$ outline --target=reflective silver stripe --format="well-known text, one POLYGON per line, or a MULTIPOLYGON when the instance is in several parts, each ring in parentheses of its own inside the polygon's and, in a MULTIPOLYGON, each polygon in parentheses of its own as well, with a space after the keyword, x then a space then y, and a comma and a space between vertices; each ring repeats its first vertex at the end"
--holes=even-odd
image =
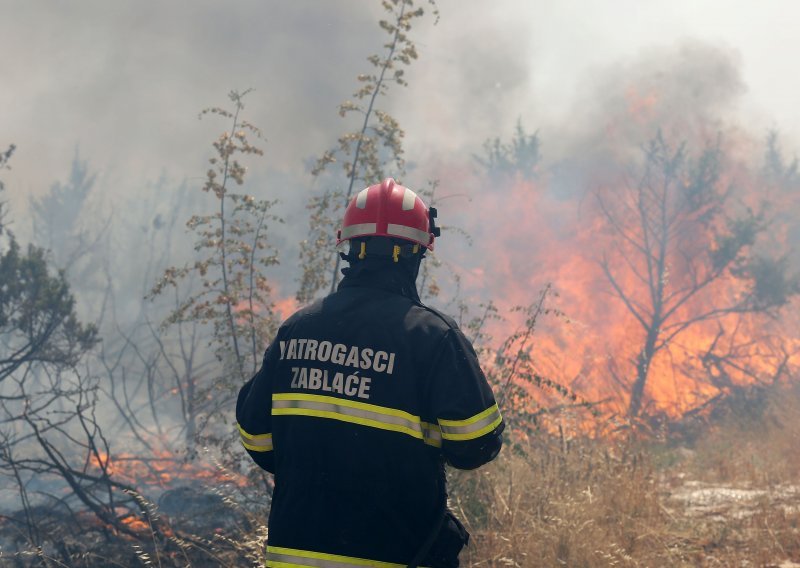
POLYGON ((441 447, 441 431, 438 424, 423 422, 419 417, 404 411, 351 400, 344 400, 329 396, 300 393, 274 393, 272 400, 272 412, 273 416, 297 415, 331 419, 405 434, 417 439, 421 439, 424 443, 436 447, 441 447))
POLYGON ((247 432, 239 425, 240 438, 243 446, 250 450, 260 452, 272 451, 273 447, 272 434, 270 433, 254 435, 247 432))
POLYGON ((249 439, 244 436, 241 436, 241 441, 244 447, 253 451, 261 451, 265 452, 274 450, 271 434, 259 439, 249 439))
POLYGON ((475 439, 493 430, 499 425, 502 420, 501 414, 496 404, 475 416, 463 421, 446 420, 440 419, 439 424, 444 439, 459 441, 475 439))
POLYGON ((431 445, 435 447, 441 447, 442 441, 442 433, 440 427, 436 425, 423 422, 422 424, 424 440, 423 440, 426 444, 431 445))
POLYGON ((393 235, 410 239, 426 245, 430 242, 430 235, 426 232, 413 227, 395 224, 388 224, 387 229, 387 233, 393 235))
POLYGON ((405 188, 404 194, 402 202, 402 210, 406 211, 411 210, 414 208, 415 203, 417 196, 411 189, 405 188))
POLYGON ((357 224, 343 227, 341 231, 341 240, 352 238, 353 236, 373 234, 377 232, 377 227, 376 223, 365 223, 361 224, 357 224))
POLYGON ((365 209, 366 207, 367 200, 369 188, 366 188, 358 193, 356 200, 356 207, 360 209, 365 209))
MULTIPOLYGON (((389 429, 398 431, 397 427, 410 430, 418 435, 414 437, 423 438, 423 429, 419 418, 415 417, 408 419, 401 416, 368 410, 361 408, 354 408, 330 402, 303 400, 273 400, 273 412, 278 409, 302 409, 335 414, 358 419, 372 421, 380 423, 389 429)), ((336 418, 334 415, 329 417, 336 418)))
POLYGON ((323 553, 268 546, 267 551, 267 566, 330 568, 362 568, 366 567, 383 568, 405 568, 406 564, 402 564, 323 553))

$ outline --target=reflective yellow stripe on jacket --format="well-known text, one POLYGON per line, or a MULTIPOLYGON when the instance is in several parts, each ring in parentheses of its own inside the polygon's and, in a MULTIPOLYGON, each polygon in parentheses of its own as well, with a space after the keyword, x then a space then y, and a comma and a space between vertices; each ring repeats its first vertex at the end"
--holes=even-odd
POLYGON ((438 420, 441 431, 442 437, 447 440, 456 441, 462 441, 476 439, 494 430, 502 421, 502 416, 496 404, 494 404, 485 410, 465 420, 452 420, 440 419, 438 420))
POLYGON ((401 564, 316 552, 271 546, 267 546, 266 566, 272 568, 362 568, 366 567, 379 568, 405 568, 406 564, 401 564))
POLYGON ((405 434, 421 440, 431 446, 440 447, 442 435, 439 426, 422 421, 420 417, 403 411, 361 402, 346 400, 328 396, 297 393, 275 393, 272 399, 272 412, 273 416, 299 415, 332 419, 405 434))
POLYGON ((267 452, 273 450, 272 433, 255 435, 247 433, 239 424, 238 426, 242 445, 249 450, 257 452, 267 452))

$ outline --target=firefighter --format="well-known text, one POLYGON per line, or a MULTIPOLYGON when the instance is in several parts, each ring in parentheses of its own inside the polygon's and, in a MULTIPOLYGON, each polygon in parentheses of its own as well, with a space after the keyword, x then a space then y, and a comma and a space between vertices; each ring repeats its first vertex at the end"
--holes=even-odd
POLYGON ((349 244, 349 252, 339 254, 349 265, 336 292, 292 315, 280 328, 264 356, 260 370, 239 392, 236 413, 242 444, 258 465, 276 476, 269 520, 267 566, 336 568, 429 566, 458 567, 458 554, 470 536, 446 507, 444 463, 460 469, 474 469, 494 459, 501 448, 502 417, 472 346, 452 319, 421 303, 415 283, 424 253, 432 248, 439 231, 435 226, 436 209, 428 209, 420 197, 390 178, 360 191, 348 204, 336 245, 349 244))

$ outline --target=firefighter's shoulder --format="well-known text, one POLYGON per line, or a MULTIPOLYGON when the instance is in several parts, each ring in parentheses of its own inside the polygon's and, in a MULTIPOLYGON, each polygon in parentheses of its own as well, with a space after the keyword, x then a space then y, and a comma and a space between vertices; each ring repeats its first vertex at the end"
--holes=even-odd
POLYGON ((284 320, 280 325, 279 332, 289 330, 306 317, 310 315, 315 314, 321 311, 323 300, 319 299, 310 304, 298 309, 291 315, 284 320))
POLYGON ((414 318, 419 324, 438 329, 441 333, 445 333, 451 330, 460 330, 457 322, 451 317, 436 309, 419 302, 415 303, 414 318))

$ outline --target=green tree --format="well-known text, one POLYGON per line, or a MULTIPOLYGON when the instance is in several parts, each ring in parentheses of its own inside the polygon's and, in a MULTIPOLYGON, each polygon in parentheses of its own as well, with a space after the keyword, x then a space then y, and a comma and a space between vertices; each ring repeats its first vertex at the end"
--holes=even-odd
POLYGON ((110 261, 119 251, 112 250, 111 235, 112 218, 108 216, 104 219, 90 208, 90 196, 97 176, 91 172, 87 161, 81 159, 76 150, 67 180, 63 183, 58 181, 52 184, 48 192, 40 196, 29 198, 30 217, 32 222, 33 234, 32 240, 38 246, 44 247, 49 253, 49 262, 65 272, 73 288, 81 291, 81 302, 78 308, 85 317, 91 317, 101 326, 110 292, 110 261), (106 300, 100 302, 82 301, 105 296, 106 300))
POLYGON ((773 183, 781 187, 797 187, 800 182, 800 165, 796 157, 787 163, 780 146, 779 136, 777 131, 770 131, 767 137, 763 168, 762 172, 767 182, 773 183))
MULTIPOLYGON (((0 385, 10 376, 34 365, 50 365, 63 368, 74 366, 83 354, 91 348, 97 340, 94 326, 85 326, 79 322, 74 310, 75 302, 63 272, 52 274, 43 249, 30 245, 23 251, 12 233, 5 236, 6 244, 0 252, 0 385)), ((0 157, 0 170, 9 168, 8 162, 14 150, 13 144, 0 157)), ((0 179, 0 192, 5 188, 0 179)), ((0 233, 4 226, 0 220, 0 233)))
POLYGON ((499 181, 510 178, 518 177, 524 180, 532 180, 537 178, 539 174, 538 170, 541 159, 541 143, 537 132, 528 134, 522 124, 521 119, 518 120, 510 143, 504 143, 497 137, 485 141, 483 145, 483 155, 472 155, 475 160, 492 180, 499 181))
POLYGON ((47 193, 40 197, 30 197, 29 202, 32 215, 34 239, 38 244, 52 251, 58 263, 63 267, 70 266, 77 256, 80 256, 87 245, 88 233, 79 226, 81 214, 85 208, 87 199, 94 185, 96 176, 89 173, 88 163, 81 160, 77 152, 72 162, 70 176, 66 183, 55 182, 47 193))
MULTIPOLYGON (((98 472, 88 471, 88 461, 108 449, 96 419, 97 388, 94 381, 78 371, 79 362, 99 342, 95 326, 82 324, 75 314, 75 301, 63 271, 53 271, 48 264, 46 250, 32 245, 23 250, 12 234, 6 234, 0 255, 0 425, 0 475, 8 480, 8 487, 18 490, 24 521, 25 538, 30 546, 40 547, 48 534, 39 527, 39 519, 33 511, 29 485, 34 478, 58 478, 72 489, 68 496, 55 500, 69 512, 68 500, 82 501, 98 518, 121 531, 129 533, 117 508, 133 500, 110 494, 126 487, 111 479, 106 471, 98 472)), ((2 157, 2 165, 6 167, 10 152, 2 157)))
POLYGON ((52 274, 47 264, 44 250, 30 245, 24 253, 12 236, 7 249, 0 257, 0 343, 2 350, 0 357, 0 383, 13 374, 35 364, 62 367, 73 367, 85 352, 96 343, 96 329, 92 326, 85 326, 79 322, 74 310, 75 302, 63 273, 52 274))

